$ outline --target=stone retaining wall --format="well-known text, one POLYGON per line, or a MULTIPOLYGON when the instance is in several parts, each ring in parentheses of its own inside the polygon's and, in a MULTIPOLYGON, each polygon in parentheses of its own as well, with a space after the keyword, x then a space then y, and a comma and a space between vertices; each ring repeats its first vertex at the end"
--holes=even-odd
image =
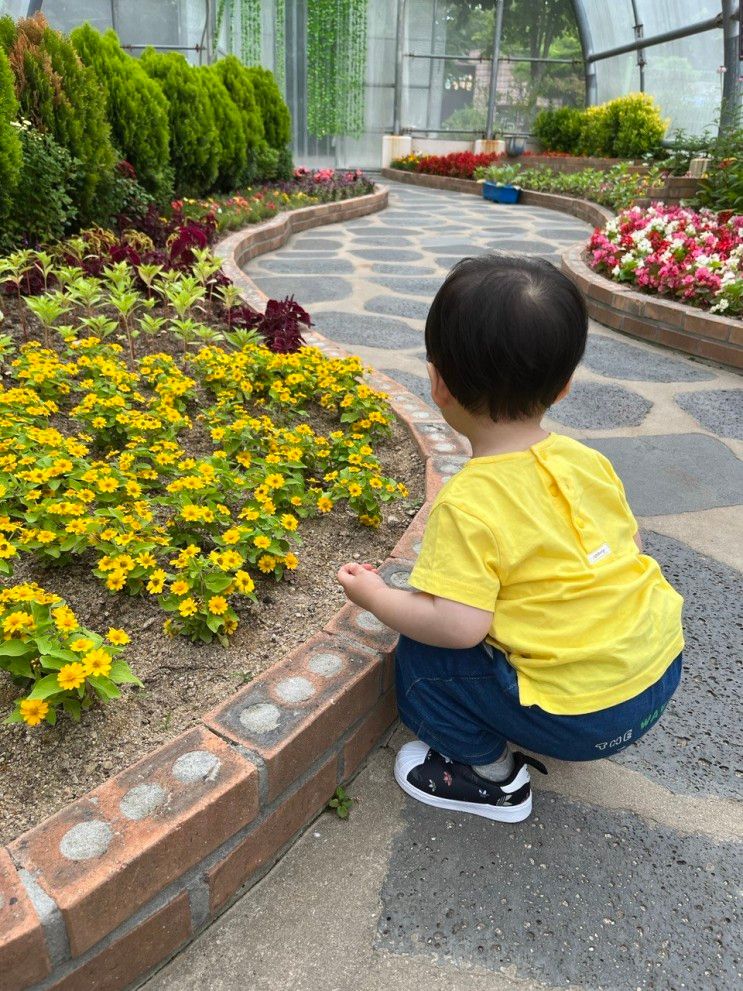
POLYGON ((590 316, 604 325, 639 338, 738 369, 743 368, 743 323, 653 295, 642 293, 623 284, 614 282, 590 269, 583 256, 584 246, 579 244, 566 249, 562 255, 562 269, 579 287, 585 295, 590 316))
MULTIPOLYGON (((354 775, 372 748, 389 733, 396 718, 392 651, 397 636, 369 614, 348 603, 309 641, 281 659, 192 728, 63 809, 0 851, 0 986, 3 990, 116 991, 140 982, 187 943, 268 870, 298 835, 325 807, 338 785, 354 775)), ((430 506, 441 485, 460 467, 466 454, 463 442, 427 405, 379 372, 369 382, 389 393, 392 406, 413 434, 426 464, 426 502, 381 569, 393 585, 405 583, 430 506)), ((294 231, 371 212, 386 205, 387 190, 381 189, 365 198, 296 211, 227 238, 220 247, 228 274, 234 275, 252 306, 265 308, 266 299, 240 270, 238 261, 275 248, 294 231)), ((331 355, 346 354, 319 334, 307 332, 307 341, 331 355)))

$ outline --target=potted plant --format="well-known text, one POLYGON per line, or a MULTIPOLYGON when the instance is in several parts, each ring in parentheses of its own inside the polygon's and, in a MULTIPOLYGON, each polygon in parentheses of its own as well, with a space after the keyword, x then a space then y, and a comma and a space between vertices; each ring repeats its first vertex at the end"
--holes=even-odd
POLYGON ((521 187, 515 183, 520 171, 519 167, 515 165, 505 165, 497 168, 497 179, 487 180, 483 183, 483 198, 494 202, 506 204, 514 204, 518 202, 520 195, 521 187))

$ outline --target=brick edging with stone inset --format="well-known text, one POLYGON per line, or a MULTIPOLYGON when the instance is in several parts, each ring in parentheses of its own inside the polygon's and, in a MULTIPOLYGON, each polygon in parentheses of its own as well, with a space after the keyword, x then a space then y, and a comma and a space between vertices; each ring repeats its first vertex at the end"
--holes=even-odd
MULTIPOLYGON (((204 717, 201 722, 34 827, 0 851, 0 985, 3 991, 88 991, 92 987, 113 991, 139 984, 191 940, 269 870, 308 824, 322 812, 338 785, 353 776, 373 747, 390 733, 396 718, 393 654, 396 635, 372 615, 346 603, 322 629, 204 717)), ((425 404, 384 374, 374 371, 368 382, 389 394, 391 406, 410 429, 426 464, 426 501, 380 571, 391 584, 404 588, 433 497, 468 456, 464 441, 425 404)), ((275 234, 276 218, 264 225, 228 238, 227 270, 268 232, 275 234)), ((251 305, 265 307, 266 298, 242 272, 239 283, 251 305)), ((334 356, 347 352, 316 333, 306 333, 307 342, 334 356)), ((385 190, 366 198, 368 205, 383 202, 385 190)), ((313 225, 325 222, 329 213, 313 213, 313 225)), ((326 206, 358 206, 358 200, 326 206)))
POLYGON ((562 269, 580 288, 586 299, 589 315, 602 324, 629 335, 681 351, 687 354, 739 369, 743 368, 743 322, 707 312, 672 300, 640 292, 624 284, 615 282, 593 271, 585 262, 583 245, 574 245, 562 252, 562 269))

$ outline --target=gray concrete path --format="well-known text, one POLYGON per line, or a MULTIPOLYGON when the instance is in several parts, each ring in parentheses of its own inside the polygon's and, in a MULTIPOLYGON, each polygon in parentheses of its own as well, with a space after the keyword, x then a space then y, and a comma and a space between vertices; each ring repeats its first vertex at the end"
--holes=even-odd
MULTIPOLYGON (((536 776, 534 814, 514 827, 432 810, 404 796, 392 778, 393 755, 410 734, 399 726, 386 746, 376 750, 349 789, 358 802, 347 823, 324 813, 267 876, 146 985, 149 991, 183 991, 199 985, 217 991, 239 989, 481 991, 582 988, 586 991, 730 991, 740 984, 740 921, 735 909, 742 871, 740 706, 743 614, 740 500, 743 492, 743 390, 738 376, 631 340, 595 324, 573 392, 545 420, 549 428, 584 440, 608 454, 622 476, 649 550, 685 598, 685 679, 660 724, 637 745, 615 758, 580 766, 549 761, 549 777, 536 776)), ((586 225, 548 210, 490 205, 470 197, 391 184, 390 207, 379 215, 299 234, 283 249, 250 263, 249 273, 263 291, 279 297, 292 292, 309 308, 318 329, 427 399, 422 329, 428 304, 450 265, 462 256, 497 248, 544 256, 556 262, 560 248, 588 234, 586 225)))

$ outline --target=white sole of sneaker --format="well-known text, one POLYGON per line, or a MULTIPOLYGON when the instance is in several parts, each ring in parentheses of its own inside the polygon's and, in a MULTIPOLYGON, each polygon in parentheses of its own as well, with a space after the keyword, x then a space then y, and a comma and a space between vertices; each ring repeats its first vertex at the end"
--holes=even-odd
POLYGON ((404 744, 397 755, 394 771, 396 781, 403 791, 417 801, 440 809, 477 815, 494 821, 509 822, 517 822, 525 820, 532 812, 532 799, 531 792, 525 801, 516 806, 495 806, 447 799, 419 790, 408 782, 407 777, 411 770, 422 763, 429 749, 427 745, 420 741, 416 741, 404 744))

